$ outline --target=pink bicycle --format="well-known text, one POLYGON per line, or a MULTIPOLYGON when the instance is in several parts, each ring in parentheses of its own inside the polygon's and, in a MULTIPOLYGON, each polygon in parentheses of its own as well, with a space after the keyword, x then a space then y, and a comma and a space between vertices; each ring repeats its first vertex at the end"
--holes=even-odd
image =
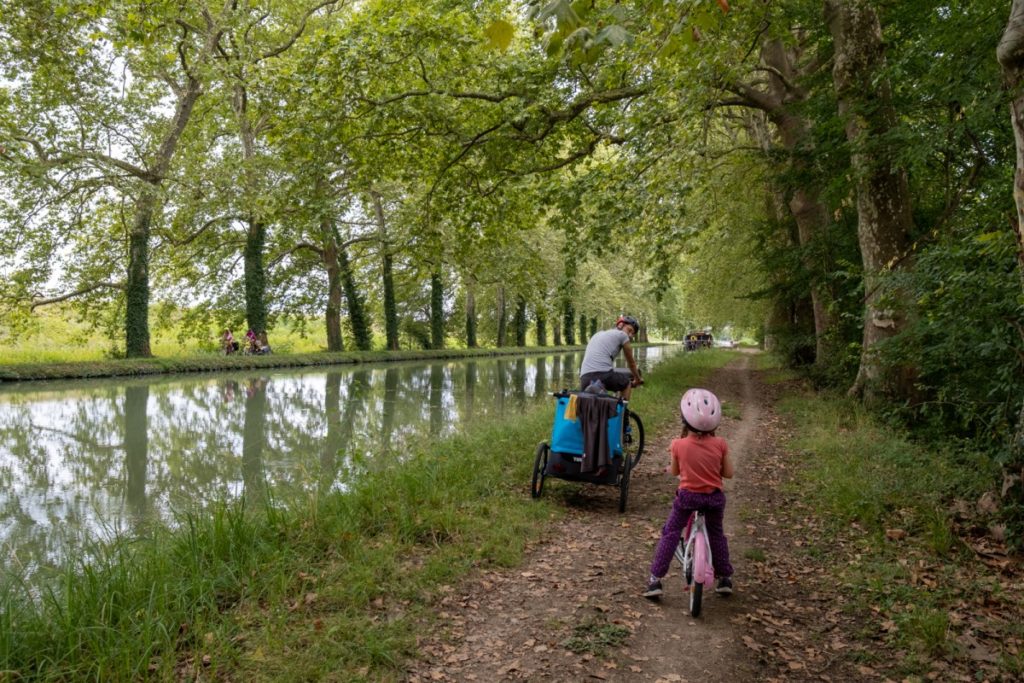
POLYGON ((695 511, 690 517, 681 540, 674 553, 675 557, 682 565, 685 579, 690 598, 689 602, 690 612, 693 617, 699 617, 701 610, 704 585, 713 586, 715 579, 709 539, 707 533, 704 517, 699 511, 695 511))

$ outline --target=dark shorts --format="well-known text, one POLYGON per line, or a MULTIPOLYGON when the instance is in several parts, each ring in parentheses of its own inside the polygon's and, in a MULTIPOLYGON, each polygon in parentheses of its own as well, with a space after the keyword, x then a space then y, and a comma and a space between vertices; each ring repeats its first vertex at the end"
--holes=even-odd
POLYGON ((596 380, 600 380, 607 390, 614 391, 622 391, 631 385, 632 379, 632 374, 630 370, 621 368, 617 368, 609 371, 603 372, 588 373, 580 377, 580 391, 585 390, 590 384, 596 380))

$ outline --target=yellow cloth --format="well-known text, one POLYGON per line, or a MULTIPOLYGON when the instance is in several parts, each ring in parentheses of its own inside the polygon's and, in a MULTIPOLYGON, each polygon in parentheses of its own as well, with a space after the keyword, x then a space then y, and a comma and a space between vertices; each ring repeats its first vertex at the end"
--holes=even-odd
POLYGON ((563 416, 565 420, 574 421, 577 419, 577 396, 574 394, 570 394, 569 401, 563 416))

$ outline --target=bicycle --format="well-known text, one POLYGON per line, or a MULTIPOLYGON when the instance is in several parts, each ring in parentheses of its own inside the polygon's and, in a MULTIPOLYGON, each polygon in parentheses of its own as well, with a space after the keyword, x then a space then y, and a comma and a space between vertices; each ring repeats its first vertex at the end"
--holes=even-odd
POLYGON ((691 616, 697 617, 701 614, 704 585, 713 586, 715 577, 712 560, 712 555, 704 517, 699 511, 695 511, 689 519, 682 538, 675 551, 674 555, 681 565, 689 594, 689 604, 691 616))

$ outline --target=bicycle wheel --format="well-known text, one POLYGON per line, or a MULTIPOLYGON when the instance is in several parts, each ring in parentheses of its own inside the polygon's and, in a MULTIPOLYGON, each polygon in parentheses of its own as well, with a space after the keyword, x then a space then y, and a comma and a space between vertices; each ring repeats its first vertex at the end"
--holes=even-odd
POLYGON ((630 476, 633 465, 633 462, 624 451, 622 459, 622 466, 623 470, 620 476, 619 486, 620 490, 619 505, 619 513, 625 512, 628 493, 630 476))
POLYGON ((695 582, 691 585, 689 603, 690 613, 692 617, 700 617, 702 606, 702 599, 703 583, 695 582))
POLYGON ((542 494, 545 476, 544 471, 545 471, 548 459, 549 448, 547 442, 540 442, 537 448, 535 459, 531 488, 531 498, 539 498, 542 494))
POLYGON ((624 416, 624 424, 622 442, 623 455, 631 460, 631 467, 635 468, 639 462, 643 453, 644 443, 644 430, 642 420, 633 412, 627 410, 624 416))
POLYGON ((698 528, 693 529, 691 533, 697 534, 693 549, 692 581, 690 593, 690 608, 691 616, 698 617, 701 613, 704 582, 707 578, 710 559, 707 552, 708 547, 704 528, 701 524, 698 528))

